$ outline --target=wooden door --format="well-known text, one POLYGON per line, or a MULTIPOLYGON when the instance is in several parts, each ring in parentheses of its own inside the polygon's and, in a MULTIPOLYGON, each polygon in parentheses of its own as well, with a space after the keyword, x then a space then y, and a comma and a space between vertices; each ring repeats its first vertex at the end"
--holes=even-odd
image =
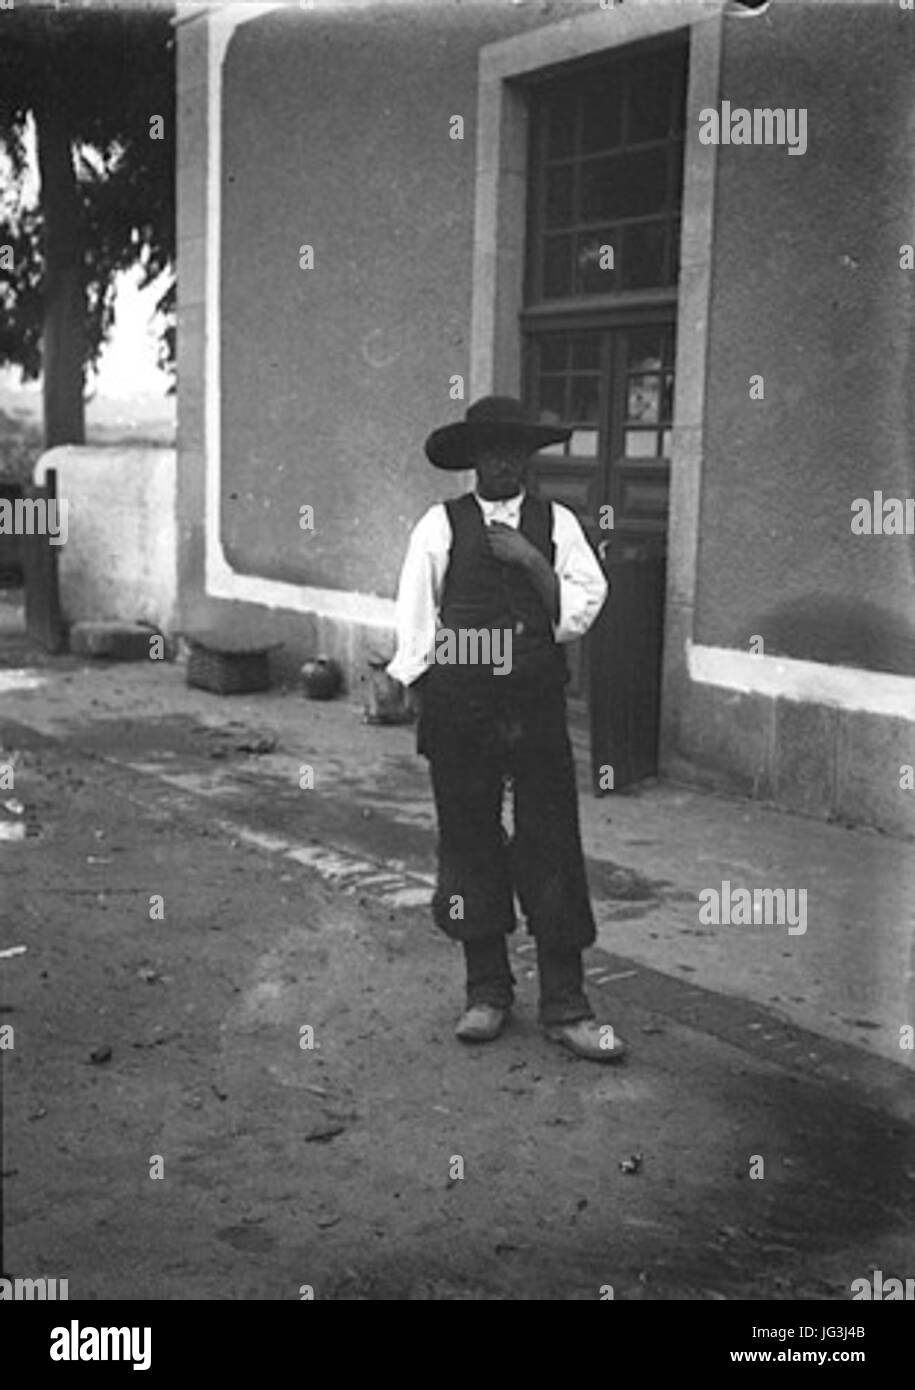
POLYGON ((673 323, 632 323, 613 332, 606 494, 613 508, 613 529, 599 541, 599 553, 612 593, 593 631, 590 670, 591 759, 594 788, 599 793, 624 787, 657 773, 670 454, 671 450, 675 334, 673 323))
POLYGON ((538 454, 533 470, 536 490, 574 510, 599 557, 610 584, 610 596, 587 639, 574 645, 572 694, 588 694, 594 791, 618 789, 657 773, 657 761, 675 335, 671 310, 654 309, 649 316, 616 317, 605 325, 537 335, 528 347, 528 390, 539 419, 560 420, 573 428, 569 443, 538 454))
MULTIPOLYGON (((606 333, 591 329, 571 330, 546 333, 530 339, 527 345, 527 379, 534 412, 544 422, 568 424, 573 428, 570 442, 546 449, 536 456, 528 479, 532 491, 563 504, 574 512, 595 549, 598 543, 597 517, 605 490, 602 455, 608 374, 606 333)), ((569 697, 587 702, 590 684, 588 643, 575 641, 566 650, 570 673, 569 697)))
POLYGON ((525 392, 540 417, 572 426, 570 443, 542 456, 534 469, 542 492, 572 507, 601 556, 613 589, 610 600, 588 638, 578 648, 575 690, 589 692, 592 758, 599 790, 601 769, 611 770, 615 789, 656 771, 665 541, 688 64, 688 42, 685 30, 533 73, 524 86, 529 115, 528 186, 524 303, 519 322, 525 345, 525 392), (600 528, 602 505, 613 507, 613 529, 600 528))

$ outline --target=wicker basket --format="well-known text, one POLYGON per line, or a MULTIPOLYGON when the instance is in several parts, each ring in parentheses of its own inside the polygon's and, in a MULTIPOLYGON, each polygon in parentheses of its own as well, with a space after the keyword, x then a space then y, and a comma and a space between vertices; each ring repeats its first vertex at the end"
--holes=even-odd
POLYGON ((190 649, 186 672, 186 685, 225 695, 263 691, 270 688, 269 651, 281 644, 248 646, 224 637, 207 638, 186 634, 190 649))

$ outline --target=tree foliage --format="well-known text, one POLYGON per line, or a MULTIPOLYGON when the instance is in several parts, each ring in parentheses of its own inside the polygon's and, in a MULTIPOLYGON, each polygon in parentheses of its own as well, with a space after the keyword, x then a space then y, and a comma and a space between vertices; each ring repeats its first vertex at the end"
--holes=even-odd
MULTIPOLYGON (((175 69, 171 5, 105 0, 16 0, 14 10, 0 9, 0 144, 9 162, 10 177, 0 204, 0 246, 12 247, 12 267, 0 267, 0 362, 18 364, 31 379, 53 368, 59 374, 79 374, 80 401, 85 365, 95 363, 113 322, 115 275, 139 263, 144 288, 174 263, 175 69), (36 131, 40 189, 37 207, 29 207, 25 189, 29 171, 28 131, 36 131), (150 138, 158 115, 163 138, 150 138)), ((163 365, 174 368, 174 277, 157 304, 165 319, 159 354, 163 365)))

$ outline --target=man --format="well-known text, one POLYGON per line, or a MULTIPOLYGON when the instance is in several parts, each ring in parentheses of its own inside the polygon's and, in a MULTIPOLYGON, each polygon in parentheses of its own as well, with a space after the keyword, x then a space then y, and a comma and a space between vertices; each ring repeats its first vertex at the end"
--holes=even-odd
POLYGON ((446 470, 476 470, 476 490, 431 508, 413 529, 401 575, 397 603, 397 652, 387 672, 419 693, 418 749, 429 761, 439 829, 438 874, 432 914, 438 927, 464 946, 467 1005, 455 1032, 462 1042, 488 1042, 499 1035, 511 1010, 514 983, 505 938, 515 927, 514 893, 536 942, 540 989, 539 1017, 548 1036, 580 1055, 598 1061, 616 1061, 626 1049, 609 1025, 598 1025, 583 989, 582 952, 596 937, 581 848, 574 766, 566 725, 565 697, 566 665, 560 644, 586 633, 607 597, 607 582, 573 513, 529 494, 523 484, 530 455, 569 436, 565 428, 531 423, 518 400, 488 396, 469 406, 464 420, 435 430, 424 445, 431 464, 446 470), (505 780, 513 787, 513 838, 509 841, 501 819, 505 780))

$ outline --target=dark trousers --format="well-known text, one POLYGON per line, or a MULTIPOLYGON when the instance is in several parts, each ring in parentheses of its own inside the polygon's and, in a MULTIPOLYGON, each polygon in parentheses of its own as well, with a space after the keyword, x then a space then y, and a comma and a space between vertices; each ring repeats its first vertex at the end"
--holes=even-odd
POLYGON ((548 1023, 592 1016, 581 986, 581 950, 596 939, 580 839, 574 765, 566 724, 565 697, 560 679, 522 684, 507 676, 477 681, 465 671, 434 667, 422 686, 419 748, 429 760, 439 828, 437 883, 432 914, 441 931, 464 943, 468 967, 468 997, 495 1004, 512 982, 503 938, 516 927, 514 895, 537 942, 541 979, 541 1012, 548 1023), (514 833, 510 841, 501 820, 505 782, 511 785, 514 833))
MULTIPOLYGON (((595 1016, 584 992, 581 950, 577 947, 549 948, 537 941, 537 957, 539 980, 539 1017, 544 1024, 568 1023, 595 1016)), ((506 1009, 512 1004, 514 996, 514 977, 511 971, 507 949, 507 940, 504 935, 497 938, 465 941, 464 948, 467 979, 467 1005, 486 1004, 506 1009)))

